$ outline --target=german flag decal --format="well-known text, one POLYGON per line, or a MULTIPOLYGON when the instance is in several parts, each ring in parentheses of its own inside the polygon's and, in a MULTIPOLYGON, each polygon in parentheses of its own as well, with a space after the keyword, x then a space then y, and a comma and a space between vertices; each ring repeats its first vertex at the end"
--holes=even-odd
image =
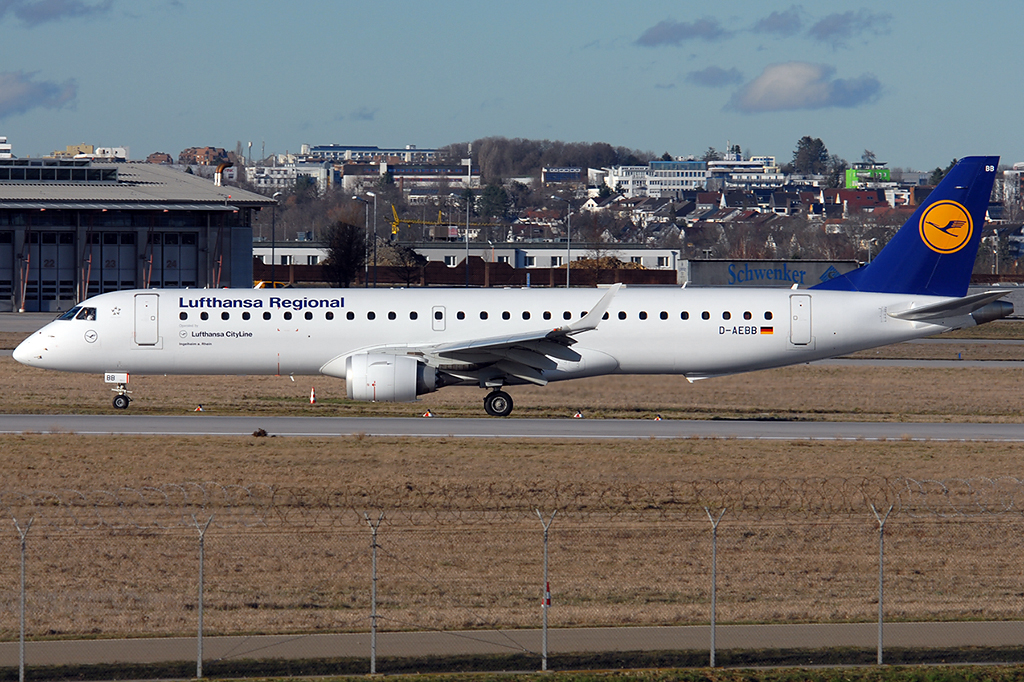
POLYGON ((772 335, 773 333, 773 327, 761 327, 760 330, 760 334, 765 335, 772 335))

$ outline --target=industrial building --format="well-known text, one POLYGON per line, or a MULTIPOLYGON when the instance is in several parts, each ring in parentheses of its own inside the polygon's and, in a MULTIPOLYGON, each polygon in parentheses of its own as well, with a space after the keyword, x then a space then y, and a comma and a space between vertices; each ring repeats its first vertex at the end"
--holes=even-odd
POLYGON ((274 204, 272 198, 219 184, 165 166, 143 163, 99 164, 90 159, 0 158, 0 311, 59 311, 68 309, 86 297, 114 290, 157 287, 252 287, 252 224, 255 212, 274 204))

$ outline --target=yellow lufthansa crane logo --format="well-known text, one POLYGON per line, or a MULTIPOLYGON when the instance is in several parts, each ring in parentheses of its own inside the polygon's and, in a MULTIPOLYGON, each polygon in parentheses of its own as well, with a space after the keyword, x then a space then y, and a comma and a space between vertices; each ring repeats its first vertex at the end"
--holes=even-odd
POLYGON ((944 200, 931 205, 923 214, 920 220, 919 229, 922 240, 933 251, 944 254, 955 253, 964 247, 970 240, 973 230, 973 224, 970 214, 962 205, 954 201, 944 200))

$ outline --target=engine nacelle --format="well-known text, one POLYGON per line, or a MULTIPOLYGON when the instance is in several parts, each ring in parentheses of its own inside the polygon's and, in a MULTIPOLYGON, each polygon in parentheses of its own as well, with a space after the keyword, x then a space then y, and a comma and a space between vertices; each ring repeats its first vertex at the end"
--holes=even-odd
POLYGON ((437 387, 437 373, 435 369, 419 362, 414 357, 383 354, 360 354, 347 357, 345 378, 348 399, 381 402, 407 402, 414 401, 418 395, 435 391, 437 387))

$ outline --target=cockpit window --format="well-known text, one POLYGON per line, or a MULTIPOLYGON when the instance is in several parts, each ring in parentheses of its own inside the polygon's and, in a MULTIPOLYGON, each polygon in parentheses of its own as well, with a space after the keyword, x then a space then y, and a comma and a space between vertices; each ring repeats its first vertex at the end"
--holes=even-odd
POLYGON ((88 307, 82 307, 80 311, 76 317, 76 319, 81 320, 87 320, 92 321, 96 320, 96 308, 88 307))
POLYGON ((56 319, 61 320, 70 320, 75 318, 78 313, 82 307, 76 306, 67 311, 61 315, 56 319))

